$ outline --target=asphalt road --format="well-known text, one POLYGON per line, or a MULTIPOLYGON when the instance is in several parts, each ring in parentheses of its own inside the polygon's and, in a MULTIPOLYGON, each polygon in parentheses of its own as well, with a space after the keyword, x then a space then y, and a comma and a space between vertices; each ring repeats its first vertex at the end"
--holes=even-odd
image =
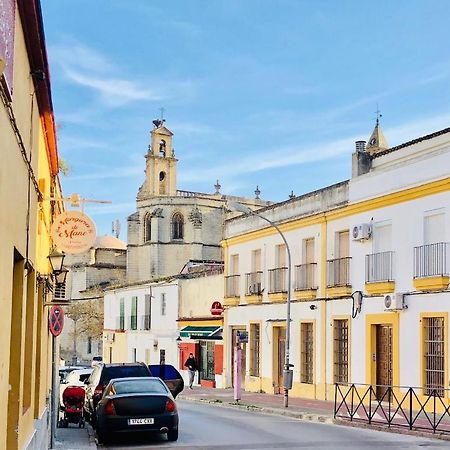
POLYGON ((433 439, 375 431, 366 429, 300 421, 295 419, 209 405, 178 401, 180 420, 180 433, 178 442, 167 442, 165 437, 147 436, 136 438, 130 436, 114 438, 114 442, 104 446, 98 446, 99 449, 172 449, 220 450, 239 449, 245 450, 286 449, 309 449, 320 450, 324 449, 343 450, 353 449, 362 450, 368 449, 405 450, 443 448, 450 449, 450 442, 433 439))

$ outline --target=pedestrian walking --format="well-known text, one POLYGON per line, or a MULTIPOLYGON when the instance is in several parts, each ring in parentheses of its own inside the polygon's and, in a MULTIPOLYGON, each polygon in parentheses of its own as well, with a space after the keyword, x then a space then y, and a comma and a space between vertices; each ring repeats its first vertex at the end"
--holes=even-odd
POLYGON ((195 374, 196 369, 197 371, 197 363, 195 358, 193 354, 191 353, 190 352, 189 356, 184 365, 187 367, 189 375, 189 389, 193 389, 192 385, 193 385, 195 374))

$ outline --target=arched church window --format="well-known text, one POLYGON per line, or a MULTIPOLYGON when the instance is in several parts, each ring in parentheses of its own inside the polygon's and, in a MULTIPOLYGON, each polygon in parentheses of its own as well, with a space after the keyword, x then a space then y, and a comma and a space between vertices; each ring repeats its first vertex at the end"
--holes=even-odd
POLYGON ((166 155, 166 144, 165 140, 161 140, 159 146, 159 156, 161 157, 165 157, 166 155))
POLYGON ((182 214, 180 213, 175 213, 172 218, 172 239, 177 240, 183 239, 184 235, 184 219, 182 214))
POLYGON ((151 240, 151 218, 152 220, 151 214, 147 214, 145 217, 144 224, 144 242, 147 242, 151 240))

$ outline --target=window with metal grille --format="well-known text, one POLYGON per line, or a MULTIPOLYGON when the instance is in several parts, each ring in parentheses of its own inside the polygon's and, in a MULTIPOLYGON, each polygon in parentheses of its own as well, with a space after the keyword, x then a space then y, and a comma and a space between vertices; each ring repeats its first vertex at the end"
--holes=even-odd
POLYGON ((183 239, 184 235, 184 220, 183 215, 179 213, 175 213, 172 218, 172 239, 176 240, 180 240, 183 239))
POLYGON ((334 320, 334 337, 333 335, 334 343, 334 383, 344 383, 348 382, 348 320, 344 319, 342 320, 334 320))
POLYGON ((424 390, 426 395, 435 395, 443 396, 444 392, 444 377, 445 369, 444 365, 445 353, 444 343, 445 323, 444 317, 427 317, 423 319, 424 353, 424 359, 425 381, 424 390))
POLYGON ((250 375, 258 377, 260 376, 260 324, 250 324, 250 375))
POLYGON ((313 384, 313 352, 314 348, 313 335, 313 323, 301 323, 301 382, 306 383, 313 384))

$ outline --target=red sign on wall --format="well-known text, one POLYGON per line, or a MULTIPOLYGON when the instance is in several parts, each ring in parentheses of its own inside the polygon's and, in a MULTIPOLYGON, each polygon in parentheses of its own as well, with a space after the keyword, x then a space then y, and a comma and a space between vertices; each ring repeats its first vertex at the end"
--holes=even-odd
POLYGON ((64 323, 64 312, 61 306, 53 306, 50 311, 49 318, 49 329, 52 335, 56 337, 60 335, 63 329, 64 323))
POLYGON ((222 305, 219 301, 215 301, 212 305, 210 311, 212 315, 222 315, 224 309, 222 305))

